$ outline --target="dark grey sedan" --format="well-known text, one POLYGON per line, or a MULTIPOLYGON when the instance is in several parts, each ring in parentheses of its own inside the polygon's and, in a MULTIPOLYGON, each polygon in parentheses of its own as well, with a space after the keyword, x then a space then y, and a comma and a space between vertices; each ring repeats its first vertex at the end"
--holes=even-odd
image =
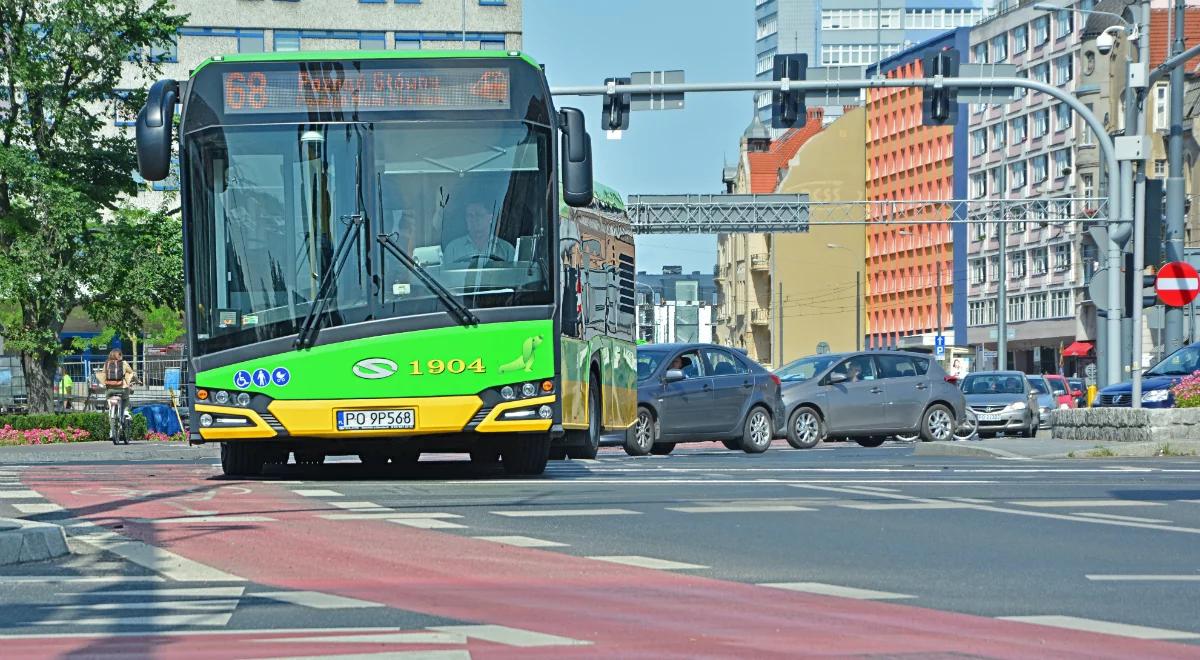
POLYGON ((767 449, 774 437, 781 436, 783 418, 779 379, 738 351, 712 344, 651 344, 638 346, 638 402, 637 421, 626 438, 625 449, 630 455, 667 454, 680 442, 721 441, 729 449, 741 449, 748 453, 761 453, 767 449))
POLYGON ((1040 424, 1038 396, 1024 373, 1017 371, 972 372, 962 381, 962 389, 968 405, 978 416, 978 431, 981 436, 1008 433, 1019 433, 1024 437, 1035 437, 1040 424))
POLYGON ((951 440, 965 414, 966 403, 960 390, 930 355, 895 351, 869 351, 853 353, 815 355, 792 362, 775 372, 783 380, 783 396, 788 418, 786 430, 789 443, 795 448, 811 448, 826 438, 849 438, 866 447, 879 446, 890 436, 917 432, 923 440, 951 440))

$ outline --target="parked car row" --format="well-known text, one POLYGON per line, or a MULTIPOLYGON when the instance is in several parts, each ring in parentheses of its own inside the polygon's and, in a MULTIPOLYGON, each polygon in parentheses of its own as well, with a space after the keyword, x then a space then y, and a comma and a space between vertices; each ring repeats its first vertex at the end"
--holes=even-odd
POLYGON ((967 414, 966 400, 955 382, 930 355, 897 351, 873 351, 816 355, 797 360, 771 373, 739 351, 710 344, 651 344, 638 347, 638 417, 624 444, 629 454, 668 454, 680 442, 721 441, 726 447, 753 453, 764 452, 775 437, 784 437, 795 448, 811 448, 826 439, 851 439, 868 448, 880 445, 889 437, 910 432, 928 441, 952 439, 967 414))

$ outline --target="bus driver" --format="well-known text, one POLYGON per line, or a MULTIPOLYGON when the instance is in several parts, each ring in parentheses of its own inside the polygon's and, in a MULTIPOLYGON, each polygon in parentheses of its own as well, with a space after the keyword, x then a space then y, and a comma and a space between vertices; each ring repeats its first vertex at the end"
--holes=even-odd
POLYGON ((496 235, 493 225, 493 215, 486 205, 480 202, 471 202, 465 207, 467 234, 450 241, 445 248, 442 262, 446 265, 463 264, 475 265, 477 259, 483 262, 494 261, 512 262, 515 257, 515 250, 512 244, 496 235))

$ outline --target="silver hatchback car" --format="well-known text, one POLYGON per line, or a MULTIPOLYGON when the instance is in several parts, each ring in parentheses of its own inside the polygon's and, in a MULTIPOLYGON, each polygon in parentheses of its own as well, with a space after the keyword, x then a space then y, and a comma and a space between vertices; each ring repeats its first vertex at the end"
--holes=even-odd
POLYGON ((951 440, 965 414, 966 402, 960 389, 930 355, 896 351, 866 351, 851 353, 814 355, 789 363, 775 372, 782 382, 789 444, 797 448, 811 448, 826 438, 849 438, 866 447, 880 446, 889 435, 918 433, 924 441, 951 440))

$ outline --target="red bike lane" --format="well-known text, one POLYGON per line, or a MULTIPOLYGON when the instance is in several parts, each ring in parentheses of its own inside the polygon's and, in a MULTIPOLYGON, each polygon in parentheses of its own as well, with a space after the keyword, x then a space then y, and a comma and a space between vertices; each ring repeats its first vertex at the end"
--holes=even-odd
MULTIPOLYGON (((509 546, 449 533, 411 528, 380 520, 332 520, 320 516, 343 511, 291 492, 282 484, 213 479, 210 467, 142 465, 90 469, 86 483, 72 476, 71 468, 39 468, 25 471, 24 483, 78 518, 111 528, 122 534, 261 585, 345 596, 471 624, 491 624, 578 640, 587 645, 514 648, 474 639, 467 645, 472 657, 644 657, 648 658, 889 656, 1023 658, 1167 658, 1200 657, 1200 648, 1040 626, 895 604, 830 597, 608 563, 549 551, 509 546), (155 523, 159 519, 188 515, 215 516, 217 521, 200 526, 155 523), (219 522, 221 516, 266 517, 270 522, 219 522)), ((371 643, 271 642, 280 638, 327 637, 329 633, 241 633, 223 630, 220 634, 134 635, 100 641, 98 636, 5 639, 5 653, 25 650, 58 655, 112 647, 131 655, 196 658, 219 648, 243 658, 375 652, 371 643), (243 644, 243 637, 261 641, 243 644)), ((403 650, 446 648, 405 645, 403 650)))

